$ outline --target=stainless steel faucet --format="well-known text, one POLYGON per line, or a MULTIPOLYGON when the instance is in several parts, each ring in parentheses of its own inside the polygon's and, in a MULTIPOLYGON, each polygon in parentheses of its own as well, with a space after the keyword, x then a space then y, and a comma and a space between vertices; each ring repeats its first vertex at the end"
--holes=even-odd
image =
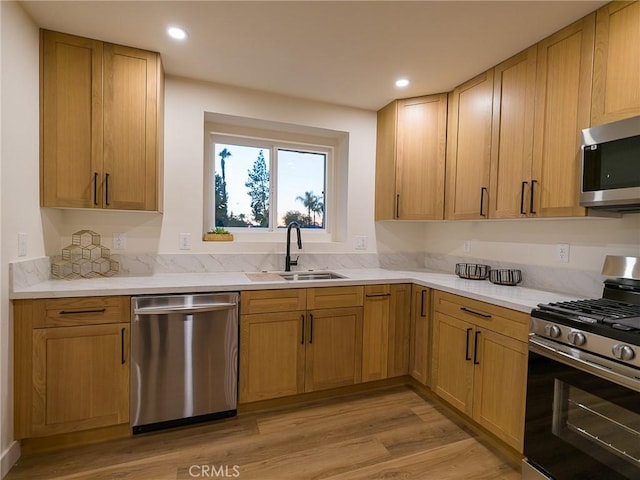
POLYGON ((291 266, 297 266, 299 255, 295 260, 291 260, 290 249, 291 235, 291 231, 292 227, 296 228, 298 249, 302 249, 300 225, 297 221, 293 221, 288 224, 287 229, 286 249, 285 266, 285 271, 287 272, 291 271, 291 266))

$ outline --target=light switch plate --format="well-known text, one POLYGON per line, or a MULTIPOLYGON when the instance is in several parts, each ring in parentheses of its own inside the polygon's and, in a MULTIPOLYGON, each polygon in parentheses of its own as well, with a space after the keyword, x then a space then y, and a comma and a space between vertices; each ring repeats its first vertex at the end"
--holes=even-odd
POLYGON ((19 233, 18 234, 18 256, 23 257, 27 255, 27 245, 28 237, 27 233, 21 232, 19 233))
POLYGON ((179 248, 182 250, 190 250, 191 248, 191 234, 189 233, 180 233, 179 238, 179 248))
POLYGON ((124 233, 113 233, 113 250, 124 250, 126 247, 126 234, 124 233))

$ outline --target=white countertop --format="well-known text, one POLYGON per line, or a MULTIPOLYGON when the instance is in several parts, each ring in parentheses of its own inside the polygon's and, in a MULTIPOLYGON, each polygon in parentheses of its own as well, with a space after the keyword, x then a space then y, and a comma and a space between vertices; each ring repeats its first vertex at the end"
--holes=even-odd
POLYGON ((413 283, 528 313, 540 303, 574 300, 578 297, 520 287, 494 285, 487 280, 482 281, 461 279, 452 274, 435 273, 416 271, 397 271, 381 269, 354 269, 352 270, 331 270, 347 278, 330 280, 308 281, 265 280, 261 281, 251 280, 248 275, 256 272, 225 272, 156 274, 148 276, 123 276, 69 280, 48 280, 10 293, 10 299, 50 298, 115 295, 136 295, 268 289, 297 288, 394 283, 413 283))

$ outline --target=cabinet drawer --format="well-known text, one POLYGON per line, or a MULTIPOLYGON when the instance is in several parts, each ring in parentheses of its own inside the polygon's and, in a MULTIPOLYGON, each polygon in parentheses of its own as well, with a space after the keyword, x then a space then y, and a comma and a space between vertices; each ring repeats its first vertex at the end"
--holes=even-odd
POLYGON ((33 302, 33 328, 61 327, 68 326, 130 322, 130 296, 114 296, 112 297, 84 297, 30 300, 26 302, 33 302))
POLYGON ((363 306, 364 288, 361 286, 356 286, 352 287, 333 287, 311 288, 307 288, 307 309, 337 308, 359 306, 363 306))
POLYGON ((240 310, 242 314, 268 313, 301 310, 305 310, 306 306, 306 290, 302 289, 264 290, 248 291, 241 292, 241 299, 240 310))
POLYGON ((434 297, 434 305, 435 311, 442 313, 516 339, 522 341, 527 341, 529 330, 530 316, 525 313, 448 293, 436 291, 434 297))

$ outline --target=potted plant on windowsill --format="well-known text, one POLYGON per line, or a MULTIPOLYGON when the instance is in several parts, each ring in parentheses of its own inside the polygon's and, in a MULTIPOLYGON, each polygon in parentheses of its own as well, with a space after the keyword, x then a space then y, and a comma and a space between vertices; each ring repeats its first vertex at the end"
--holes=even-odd
POLYGON ((221 227, 217 227, 205 233, 204 240, 207 241, 233 241, 233 234, 221 227))

